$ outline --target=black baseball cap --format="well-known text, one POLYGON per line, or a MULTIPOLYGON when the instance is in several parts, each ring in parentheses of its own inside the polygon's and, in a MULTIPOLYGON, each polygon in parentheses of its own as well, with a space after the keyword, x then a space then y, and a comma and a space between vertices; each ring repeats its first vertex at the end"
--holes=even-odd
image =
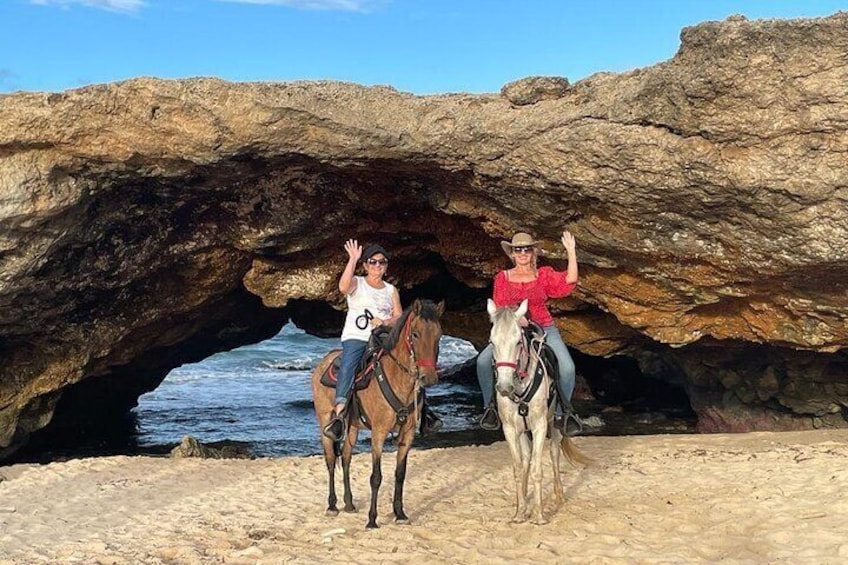
POLYGON ((390 255, 383 247, 378 244, 369 244, 365 249, 362 256, 363 261, 367 260, 377 254, 383 254, 386 259, 390 259, 390 255))

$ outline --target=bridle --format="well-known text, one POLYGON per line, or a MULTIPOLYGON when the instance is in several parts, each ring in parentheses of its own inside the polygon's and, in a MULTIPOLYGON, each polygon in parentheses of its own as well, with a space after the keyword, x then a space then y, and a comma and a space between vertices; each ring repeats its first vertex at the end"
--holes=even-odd
POLYGON ((502 367, 511 368, 523 381, 527 376, 526 365, 523 370, 519 370, 519 361, 523 358, 529 361, 529 349, 526 337, 523 331, 520 331, 520 335, 518 345, 515 361, 497 361, 493 364, 495 369, 502 367))
POLYGON ((518 346, 518 351, 515 361, 502 361, 494 362, 494 368, 505 367, 513 369, 515 375, 519 377, 521 385, 521 392, 513 391, 508 398, 518 406, 518 413, 524 420, 525 428, 528 428, 527 416, 529 412, 529 403, 547 375, 546 369, 541 358, 541 349, 544 343, 544 334, 535 334, 529 339, 523 330, 520 330, 520 336, 518 346), (523 358, 526 362, 523 369, 519 370, 520 362, 523 358), (529 366, 534 366, 532 376, 527 370, 529 366), (535 366, 531 362, 534 357, 537 362, 535 366), (541 375, 539 369, 541 367, 541 375))
MULTIPOLYGON (((375 361, 375 373, 378 384, 385 398, 395 412, 398 422, 404 425, 410 413, 419 414, 418 406, 420 401, 420 397, 423 393, 422 388, 423 378, 421 368, 436 368, 436 358, 416 360, 411 334, 412 321, 415 315, 411 312, 402 329, 404 342, 411 361, 410 366, 403 365, 389 350, 384 353, 400 368, 415 379, 412 393, 413 399, 408 405, 404 405, 394 391, 383 373, 379 360, 375 361)), ((435 351, 438 356, 438 344, 435 351)))
POLYGON ((422 379, 421 372, 421 368, 431 368, 435 369, 436 365, 436 359, 416 359, 415 351, 413 346, 411 337, 412 325, 415 316, 411 312, 402 330, 404 342, 412 365, 414 365, 414 372, 412 367, 408 367, 402 363, 389 351, 385 352, 397 365, 411 376, 414 376, 419 383, 422 379))

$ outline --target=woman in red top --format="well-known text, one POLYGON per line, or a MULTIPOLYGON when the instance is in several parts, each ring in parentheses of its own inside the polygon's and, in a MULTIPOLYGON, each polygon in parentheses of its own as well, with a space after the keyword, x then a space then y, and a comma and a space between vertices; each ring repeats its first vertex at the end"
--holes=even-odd
MULTIPOLYGON (((574 363, 546 305, 547 299, 564 297, 571 293, 576 286, 578 278, 578 266, 576 258, 575 239, 570 232, 564 230, 561 240, 569 258, 566 272, 559 272, 547 266, 537 267, 537 242, 529 234, 521 232, 515 234, 510 242, 502 241, 501 245, 514 264, 512 268, 498 273, 494 279, 493 300, 497 307, 517 306, 526 298, 528 302, 528 315, 520 320, 521 326, 527 326, 528 319, 542 327, 546 335, 546 342, 557 357, 559 377, 558 386, 565 414, 559 414, 554 422, 564 430, 568 424, 570 436, 582 428, 580 420, 574 413, 570 402, 575 382, 575 368, 574 363)), ((477 374, 483 397, 485 410, 481 422, 481 428, 492 430, 498 429, 500 423, 492 397, 494 389, 492 359, 492 348, 490 343, 479 355, 477 361, 477 374)))

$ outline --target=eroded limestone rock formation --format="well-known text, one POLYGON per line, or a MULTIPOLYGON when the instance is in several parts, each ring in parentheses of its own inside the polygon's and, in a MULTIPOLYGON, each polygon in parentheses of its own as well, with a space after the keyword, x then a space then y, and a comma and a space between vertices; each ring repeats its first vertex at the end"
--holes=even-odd
POLYGON ((140 79, 58 93, 22 93, 0 96, 0 444, 6 454, 51 421, 57 405, 73 415, 127 411, 174 366, 272 335, 289 319, 320 335, 338 331, 340 297, 335 289, 346 237, 375 238, 395 252, 391 271, 407 297, 447 298, 446 332, 482 343, 489 329, 483 306, 491 276, 506 264, 497 241, 521 228, 543 239, 548 261, 563 267, 558 235, 565 226, 577 236, 582 281, 576 294, 556 305, 559 324, 569 344, 592 356, 626 355, 638 360, 644 372, 686 388, 704 431, 841 425, 848 388, 848 205, 848 14, 813 20, 750 22, 735 18, 684 29, 678 54, 668 62, 622 74, 600 73, 576 83, 536 78, 509 85, 504 94, 413 96, 388 88, 324 82, 234 84, 212 79, 171 81, 140 79))

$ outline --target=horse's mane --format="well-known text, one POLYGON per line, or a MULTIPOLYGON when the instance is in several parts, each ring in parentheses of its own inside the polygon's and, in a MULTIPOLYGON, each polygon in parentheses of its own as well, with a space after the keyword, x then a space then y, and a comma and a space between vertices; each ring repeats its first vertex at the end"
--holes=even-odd
MULTIPOLYGON (((392 350, 397 344, 404 327, 412 311, 413 304, 404 310, 400 317, 395 323, 383 342, 383 348, 386 350, 392 350)), ((421 308, 418 316, 424 320, 437 321, 439 317, 435 303, 429 300, 420 300, 421 308)))

